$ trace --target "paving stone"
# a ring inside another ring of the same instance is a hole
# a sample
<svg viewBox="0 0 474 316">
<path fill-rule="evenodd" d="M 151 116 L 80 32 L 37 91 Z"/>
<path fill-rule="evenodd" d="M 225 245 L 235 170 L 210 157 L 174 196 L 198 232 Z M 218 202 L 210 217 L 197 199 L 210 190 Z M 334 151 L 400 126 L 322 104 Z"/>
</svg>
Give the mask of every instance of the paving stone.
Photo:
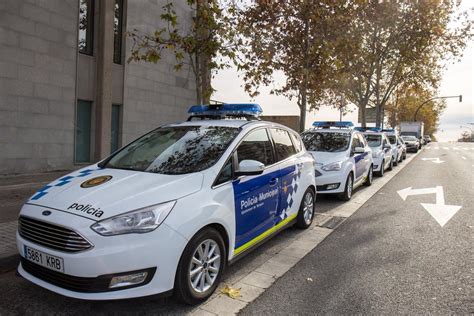
<svg viewBox="0 0 474 316">
<path fill-rule="evenodd" d="M 240 289 L 241 298 L 240 296 L 236 299 L 249 303 L 256 299 L 259 296 L 265 291 L 265 289 L 247 284 L 242 282 L 239 282 L 231 286 L 234 288 Z"/>
<path fill-rule="evenodd" d="M 269 287 L 273 284 L 276 279 L 270 275 L 257 272 L 254 271 L 249 274 L 240 281 L 244 283 L 254 286 L 259 287 L 264 289 Z"/>
<path fill-rule="evenodd" d="M 286 265 L 279 264 L 274 261 L 273 262 L 271 258 L 270 260 L 263 264 L 258 268 L 254 271 L 266 274 L 274 277 L 277 278 L 281 276 L 289 270 L 293 265 L 290 264 Z"/>
<path fill-rule="evenodd" d="M 247 303 L 236 299 L 233 299 L 227 296 L 221 294 L 215 298 L 209 301 L 199 308 L 207 312 L 213 313 L 219 315 L 235 315 L 243 308 L 247 305 Z"/>
<path fill-rule="evenodd" d="M 280 254 L 281 254 L 301 259 L 311 250 L 309 249 L 305 249 L 299 248 L 294 246 L 295 242 L 292 243 L 281 251 L 280 250 Z"/>
</svg>

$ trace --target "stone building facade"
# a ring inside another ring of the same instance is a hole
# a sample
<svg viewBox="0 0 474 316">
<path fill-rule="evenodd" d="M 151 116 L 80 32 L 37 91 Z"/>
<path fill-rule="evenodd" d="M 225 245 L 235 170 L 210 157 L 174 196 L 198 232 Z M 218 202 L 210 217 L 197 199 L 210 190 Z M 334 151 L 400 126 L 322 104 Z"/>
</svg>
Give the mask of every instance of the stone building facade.
<svg viewBox="0 0 474 316">
<path fill-rule="evenodd" d="M 127 62 L 132 43 L 126 36 L 126 32 L 135 29 L 146 32 L 153 31 L 160 26 L 159 16 L 167 0 L 1 0 L 0 5 L 0 174 L 27 173 L 76 168 L 99 160 L 118 148 L 146 132 L 162 124 L 183 120 L 190 105 L 195 103 L 195 85 L 192 71 L 185 67 L 177 73 L 173 68 L 174 62 L 172 56 L 167 56 L 157 64 Z M 185 1 L 175 0 L 175 8 L 180 18 L 181 27 L 186 28 L 191 23 L 192 13 Z"/>
</svg>

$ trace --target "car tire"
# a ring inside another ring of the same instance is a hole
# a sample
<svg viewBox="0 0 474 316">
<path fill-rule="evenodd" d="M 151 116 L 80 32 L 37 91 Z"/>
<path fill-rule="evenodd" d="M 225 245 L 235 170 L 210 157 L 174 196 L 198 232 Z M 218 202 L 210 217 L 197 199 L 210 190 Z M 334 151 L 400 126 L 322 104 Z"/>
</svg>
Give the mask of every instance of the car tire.
<svg viewBox="0 0 474 316">
<path fill-rule="evenodd" d="M 415 151 L 415 153 L 418 153 L 418 150 L 420 149 L 416 148 Z"/>
<path fill-rule="evenodd" d="M 394 165 L 393 158 L 392 156 L 392 158 L 389 165 L 388 169 L 389 171 L 393 170 Z"/>
<path fill-rule="evenodd" d="M 208 299 L 213 293 L 219 284 L 225 269 L 227 258 L 226 248 L 221 234 L 215 228 L 207 227 L 196 233 L 188 243 L 183 252 L 179 262 L 175 279 L 175 283 L 174 292 L 177 299 L 185 304 L 194 305 L 202 302 Z M 216 256 L 209 257 L 207 253 L 215 247 L 212 254 Z M 210 285 L 206 277 L 206 272 L 212 282 Z M 200 272 L 194 272 L 194 277 L 190 274 L 200 268 Z M 200 261 L 200 265 L 195 263 Z M 192 284 L 196 281 L 196 285 Z"/>
<path fill-rule="evenodd" d="M 352 196 L 353 186 L 353 175 L 351 171 L 348 176 L 346 180 L 345 187 L 345 189 L 343 193 L 339 194 L 338 198 L 341 200 L 345 201 L 349 201 L 350 200 Z"/>
<path fill-rule="evenodd" d="M 380 171 L 377 172 L 377 176 L 379 177 L 383 177 L 384 176 L 385 166 L 385 160 L 382 161 L 382 162 Z"/>
<path fill-rule="evenodd" d="M 315 209 L 315 204 L 316 196 L 312 188 L 308 188 L 305 192 L 302 199 L 299 209 L 296 222 L 295 227 L 301 229 L 306 229 L 311 226 L 314 217 Z"/>
<path fill-rule="evenodd" d="M 396 158 L 392 158 L 393 164 L 393 166 L 398 166 L 398 157 Z"/>
<path fill-rule="evenodd" d="M 371 186 L 373 182 L 373 165 L 371 165 L 367 175 L 367 178 L 365 182 L 364 183 L 365 186 Z"/>
</svg>

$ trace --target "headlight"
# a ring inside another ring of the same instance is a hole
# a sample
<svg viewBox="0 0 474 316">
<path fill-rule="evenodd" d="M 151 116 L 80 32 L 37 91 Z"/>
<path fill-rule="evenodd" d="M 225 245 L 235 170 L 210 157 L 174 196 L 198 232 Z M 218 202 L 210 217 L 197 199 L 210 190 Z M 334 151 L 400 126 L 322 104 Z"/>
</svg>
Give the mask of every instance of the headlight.
<svg viewBox="0 0 474 316">
<path fill-rule="evenodd" d="M 132 233 L 146 233 L 155 230 L 167 217 L 175 205 L 176 201 L 171 201 L 164 203 L 155 205 L 139 209 L 129 212 L 98 222 L 91 226 L 91 229 L 101 235 L 108 236 Z"/>
<path fill-rule="evenodd" d="M 341 169 L 342 165 L 342 161 L 337 162 L 331 163 L 325 165 L 321 167 L 322 170 L 327 171 L 339 171 Z"/>
</svg>

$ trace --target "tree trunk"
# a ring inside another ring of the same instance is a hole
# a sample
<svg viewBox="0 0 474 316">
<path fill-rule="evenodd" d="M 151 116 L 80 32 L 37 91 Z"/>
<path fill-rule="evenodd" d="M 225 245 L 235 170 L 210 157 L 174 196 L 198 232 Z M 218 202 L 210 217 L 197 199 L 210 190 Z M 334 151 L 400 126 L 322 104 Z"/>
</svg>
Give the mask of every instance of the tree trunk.
<svg viewBox="0 0 474 316">
<path fill-rule="evenodd" d="M 212 91 L 210 82 L 211 76 L 209 67 L 210 59 L 211 59 L 208 53 L 202 50 L 197 49 L 197 53 L 198 57 L 198 62 L 200 94 L 201 104 L 209 104 Z M 208 0 L 196 0 L 197 10 L 197 17 L 196 22 L 197 38 L 203 41 L 209 37 L 209 29 L 207 25 L 203 21 L 202 15 L 204 11 L 208 9 Z"/>
<path fill-rule="evenodd" d="M 361 121 L 361 125 L 362 127 L 366 127 L 367 126 L 366 119 L 366 103 L 362 103 L 364 104 L 359 104 L 359 108 Z"/>
<path fill-rule="evenodd" d="M 306 89 L 305 87 L 301 92 L 301 101 L 299 105 L 300 109 L 300 113 L 299 130 L 300 133 L 304 131 L 305 130 L 306 118 L 307 97 Z M 303 84 L 304 88 L 306 85 L 304 82 Z"/>
</svg>

